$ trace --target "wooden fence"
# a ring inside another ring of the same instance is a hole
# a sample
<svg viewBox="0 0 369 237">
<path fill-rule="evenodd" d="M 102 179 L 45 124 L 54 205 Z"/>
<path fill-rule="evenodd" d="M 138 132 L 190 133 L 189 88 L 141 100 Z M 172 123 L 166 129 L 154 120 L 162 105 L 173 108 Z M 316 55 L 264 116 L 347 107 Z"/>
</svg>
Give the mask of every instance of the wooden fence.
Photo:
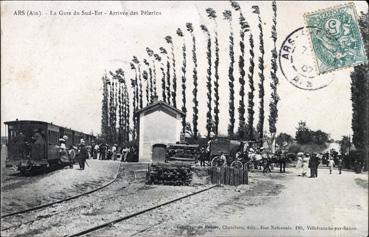
<svg viewBox="0 0 369 237">
<path fill-rule="evenodd" d="M 209 176 L 210 174 L 212 184 L 216 184 L 233 185 L 235 186 L 243 184 L 248 184 L 248 169 L 229 167 L 210 167 L 209 170 Z"/>
</svg>

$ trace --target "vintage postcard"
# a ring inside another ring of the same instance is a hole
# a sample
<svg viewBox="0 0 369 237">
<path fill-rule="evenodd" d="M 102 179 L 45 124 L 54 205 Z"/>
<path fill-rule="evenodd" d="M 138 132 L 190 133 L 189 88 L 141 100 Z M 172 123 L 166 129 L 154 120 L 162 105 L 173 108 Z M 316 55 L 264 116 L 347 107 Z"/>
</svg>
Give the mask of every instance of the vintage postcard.
<svg viewBox="0 0 369 237">
<path fill-rule="evenodd" d="M 368 4 L 364 1 L 233 1 L 1 1 L 1 236 L 212 236 L 345 237 L 368 236 L 368 188 L 369 32 Z"/>
</svg>

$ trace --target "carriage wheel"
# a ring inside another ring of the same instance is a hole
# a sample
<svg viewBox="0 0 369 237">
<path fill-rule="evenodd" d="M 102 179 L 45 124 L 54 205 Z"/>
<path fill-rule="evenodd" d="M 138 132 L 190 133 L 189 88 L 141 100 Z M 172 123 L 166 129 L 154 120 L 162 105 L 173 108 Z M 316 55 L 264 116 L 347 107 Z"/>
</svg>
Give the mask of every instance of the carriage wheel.
<svg viewBox="0 0 369 237">
<path fill-rule="evenodd" d="M 227 164 L 224 164 L 225 163 L 227 162 L 224 162 L 221 160 L 220 161 L 220 156 L 217 156 L 213 158 L 211 162 L 211 166 L 219 167 L 224 166 Z M 222 162 L 223 162 L 224 163 L 223 164 L 219 164 Z"/>
<path fill-rule="evenodd" d="M 243 168 L 243 166 L 242 162 L 238 161 L 233 161 L 230 166 L 232 167 L 239 168 Z"/>
</svg>

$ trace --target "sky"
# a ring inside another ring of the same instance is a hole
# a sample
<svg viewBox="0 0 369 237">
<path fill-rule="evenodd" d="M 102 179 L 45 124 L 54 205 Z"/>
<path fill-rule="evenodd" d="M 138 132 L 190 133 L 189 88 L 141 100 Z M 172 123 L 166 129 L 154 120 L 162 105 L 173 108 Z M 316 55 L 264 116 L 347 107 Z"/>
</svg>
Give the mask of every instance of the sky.
<svg viewBox="0 0 369 237">
<path fill-rule="evenodd" d="M 101 118 L 102 78 L 106 72 L 122 68 L 126 74 L 126 79 L 132 78 L 133 73 L 128 64 L 134 55 L 141 59 L 148 58 L 144 48 L 149 47 L 158 52 L 159 46 L 169 48 L 163 37 L 170 34 L 174 41 L 177 64 L 178 80 L 182 62 L 181 51 L 182 40 L 175 35 L 176 29 L 180 27 L 184 32 L 187 21 L 194 24 L 197 47 L 199 88 L 199 129 L 202 134 L 206 134 L 206 36 L 200 29 L 200 24 L 206 24 L 211 31 L 218 30 L 220 46 L 220 133 L 226 134 L 229 119 L 228 108 L 229 89 L 228 85 L 229 49 L 228 38 L 230 31 L 228 22 L 223 19 L 222 12 L 231 8 L 229 1 L 177 2 L 173 1 L 155 2 L 100 2 L 96 1 L 90 2 L 48 2 L 44 1 L 26 2 L 1 2 L 1 135 L 5 134 L 3 122 L 17 119 L 46 121 L 89 133 L 100 133 Z M 277 73 L 280 83 L 278 89 L 280 100 L 278 105 L 279 115 L 277 125 L 277 133 L 284 132 L 294 136 L 299 120 L 305 121 L 308 127 L 314 130 L 320 129 L 330 134 L 332 138 L 339 139 L 344 135 L 352 134 L 351 126 L 352 112 L 350 97 L 350 73 L 353 68 L 346 68 L 315 77 L 318 82 L 321 80 L 332 81 L 327 87 L 313 91 L 302 90 L 292 85 L 282 74 L 279 68 Z M 346 3 L 342 2 L 298 1 L 277 2 L 277 51 L 289 34 L 298 28 L 305 26 L 304 14 Z M 265 107 L 266 117 L 264 127 L 268 131 L 268 122 L 270 94 L 270 63 L 272 44 L 270 36 L 272 13 L 271 2 L 239 2 L 249 24 L 255 40 L 255 50 L 259 47 L 258 39 L 257 16 L 252 13 L 251 5 L 259 5 L 263 24 L 265 47 Z M 238 105 L 238 68 L 237 64 L 239 52 L 238 42 L 239 38 L 238 14 L 232 10 L 233 16 L 232 26 L 235 36 L 235 54 L 236 60 L 235 73 L 236 109 Z M 187 117 L 192 119 L 192 83 L 191 74 L 193 63 L 189 59 L 188 66 L 187 107 L 189 111 Z M 208 6 L 214 8 L 218 15 L 217 26 L 208 19 L 205 10 Z M 69 13 L 86 11 L 102 11 L 103 15 L 66 15 Z M 15 15 L 18 10 L 38 12 L 40 16 Z M 363 1 L 354 3 L 358 12 L 367 10 L 367 4 Z M 109 11 L 137 12 L 137 15 L 109 15 Z M 314 62 L 312 53 L 309 58 L 303 57 L 298 58 L 299 62 Z M 255 98 L 256 124 L 258 116 L 258 95 L 256 90 Z M 186 32 L 185 40 L 187 47 L 191 48 L 191 36 Z M 142 15 L 140 11 L 153 11 L 156 15 Z M 311 51 L 308 39 L 300 41 Z M 256 64 L 254 78 L 256 86 L 258 82 Z M 248 67 L 248 55 L 246 55 L 246 72 Z M 180 94 L 180 81 L 176 93 Z M 261 55 L 256 51 L 255 60 Z M 236 125 L 238 122 L 238 114 L 236 110 Z M 177 96 L 177 101 L 181 101 L 181 97 Z"/>
</svg>

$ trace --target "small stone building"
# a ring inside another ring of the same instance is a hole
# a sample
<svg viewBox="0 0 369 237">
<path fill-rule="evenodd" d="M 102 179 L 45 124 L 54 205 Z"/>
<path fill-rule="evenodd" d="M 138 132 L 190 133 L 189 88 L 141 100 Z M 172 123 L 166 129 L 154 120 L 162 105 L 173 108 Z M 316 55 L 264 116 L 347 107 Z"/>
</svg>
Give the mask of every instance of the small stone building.
<svg viewBox="0 0 369 237">
<path fill-rule="evenodd" d="M 152 150 L 154 144 L 163 144 L 174 143 L 180 140 L 180 136 L 182 128 L 181 120 L 184 113 L 172 106 L 162 101 L 154 101 L 153 103 L 147 106 L 136 112 L 136 116 L 138 116 L 138 124 L 139 162 L 152 162 Z"/>
</svg>

